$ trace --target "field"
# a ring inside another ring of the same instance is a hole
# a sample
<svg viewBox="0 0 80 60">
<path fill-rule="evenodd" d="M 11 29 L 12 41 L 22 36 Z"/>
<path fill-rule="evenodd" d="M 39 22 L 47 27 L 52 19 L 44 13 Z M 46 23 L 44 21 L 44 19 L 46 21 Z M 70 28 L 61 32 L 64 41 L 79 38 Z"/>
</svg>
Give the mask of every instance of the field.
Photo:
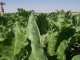
<svg viewBox="0 0 80 60">
<path fill-rule="evenodd" d="M 80 60 L 80 15 L 74 14 L 70 11 L 64 12 L 64 10 L 48 13 L 37 13 L 32 10 L 33 11 L 26 11 L 23 9 L 18 9 L 18 11 L 14 13 L 8 13 L 0 14 L 0 60 Z"/>
</svg>

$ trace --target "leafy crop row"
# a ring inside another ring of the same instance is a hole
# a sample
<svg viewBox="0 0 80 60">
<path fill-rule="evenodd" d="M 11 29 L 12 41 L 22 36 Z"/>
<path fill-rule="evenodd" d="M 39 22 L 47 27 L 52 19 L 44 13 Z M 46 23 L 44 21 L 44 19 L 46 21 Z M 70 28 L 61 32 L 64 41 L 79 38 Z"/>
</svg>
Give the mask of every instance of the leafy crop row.
<svg viewBox="0 0 80 60">
<path fill-rule="evenodd" d="M 79 60 L 80 58 L 80 15 L 72 14 L 72 12 L 70 11 L 64 12 L 63 10 L 50 13 L 36 13 L 33 11 L 26 11 L 22 9 L 18 9 L 18 12 L 14 13 L 9 13 L 1 14 L 0 17 L 0 60 Z"/>
</svg>

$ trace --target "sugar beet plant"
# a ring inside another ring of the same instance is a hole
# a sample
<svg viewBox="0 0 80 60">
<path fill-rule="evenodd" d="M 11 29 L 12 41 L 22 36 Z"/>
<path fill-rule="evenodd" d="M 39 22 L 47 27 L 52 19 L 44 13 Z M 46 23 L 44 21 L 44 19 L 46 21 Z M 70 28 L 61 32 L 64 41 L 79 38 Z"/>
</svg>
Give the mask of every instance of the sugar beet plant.
<svg viewBox="0 0 80 60">
<path fill-rule="evenodd" d="M 10 13 L 2 14 L 0 16 L 0 60 L 80 60 L 80 16 L 78 15 L 73 15 L 71 12 L 71 11 L 64 12 L 63 10 L 50 13 L 46 14 L 48 13 L 36 13 L 33 11 L 26 11 L 22 9 L 18 9 L 18 12 L 14 13 Z"/>
</svg>

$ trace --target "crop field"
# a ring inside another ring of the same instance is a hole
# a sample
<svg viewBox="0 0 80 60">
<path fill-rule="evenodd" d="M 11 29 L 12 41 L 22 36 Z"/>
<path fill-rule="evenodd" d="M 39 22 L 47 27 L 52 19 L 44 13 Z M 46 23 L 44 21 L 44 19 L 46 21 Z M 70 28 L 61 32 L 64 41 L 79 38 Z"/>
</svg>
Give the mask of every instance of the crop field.
<svg viewBox="0 0 80 60">
<path fill-rule="evenodd" d="M 0 60 L 80 60 L 80 13 L 79 15 L 75 14 L 74 14 L 70 11 L 64 12 L 64 10 L 48 13 L 37 13 L 32 10 L 33 11 L 27 11 L 23 9 L 18 9 L 18 11 L 14 13 L 8 13 L 0 14 Z"/>
</svg>

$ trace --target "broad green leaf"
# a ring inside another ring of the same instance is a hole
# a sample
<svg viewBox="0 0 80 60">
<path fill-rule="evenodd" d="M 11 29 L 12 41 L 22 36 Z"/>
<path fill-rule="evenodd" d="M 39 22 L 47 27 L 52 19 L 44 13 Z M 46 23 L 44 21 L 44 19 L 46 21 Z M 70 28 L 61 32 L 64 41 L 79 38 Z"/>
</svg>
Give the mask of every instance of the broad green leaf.
<svg viewBox="0 0 80 60">
<path fill-rule="evenodd" d="M 72 60 L 80 60 L 80 53 L 79 55 L 73 56 Z"/>
<path fill-rule="evenodd" d="M 57 32 L 51 32 L 53 33 L 48 33 L 46 38 L 48 42 L 48 45 L 47 50 L 49 51 L 47 51 L 51 57 L 52 56 L 55 55 L 55 49 L 57 40 L 56 33 Z"/>
<path fill-rule="evenodd" d="M 60 44 L 56 52 L 57 58 L 59 60 L 66 60 L 65 50 L 68 45 L 68 44 L 67 40 L 63 40 Z"/>
<path fill-rule="evenodd" d="M 45 57 L 43 49 L 40 44 L 40 33 L 36 23 L 35 18 L 33 13 L 32 12 L 29 18 L 28 25 L 27 30 L 28 28 L 28 38 L 31 42 L 31 47 L 32 49 L 31 54 L 29 58 L 29 60 L 47 60 L 47 58 Z"/>
</svg>

